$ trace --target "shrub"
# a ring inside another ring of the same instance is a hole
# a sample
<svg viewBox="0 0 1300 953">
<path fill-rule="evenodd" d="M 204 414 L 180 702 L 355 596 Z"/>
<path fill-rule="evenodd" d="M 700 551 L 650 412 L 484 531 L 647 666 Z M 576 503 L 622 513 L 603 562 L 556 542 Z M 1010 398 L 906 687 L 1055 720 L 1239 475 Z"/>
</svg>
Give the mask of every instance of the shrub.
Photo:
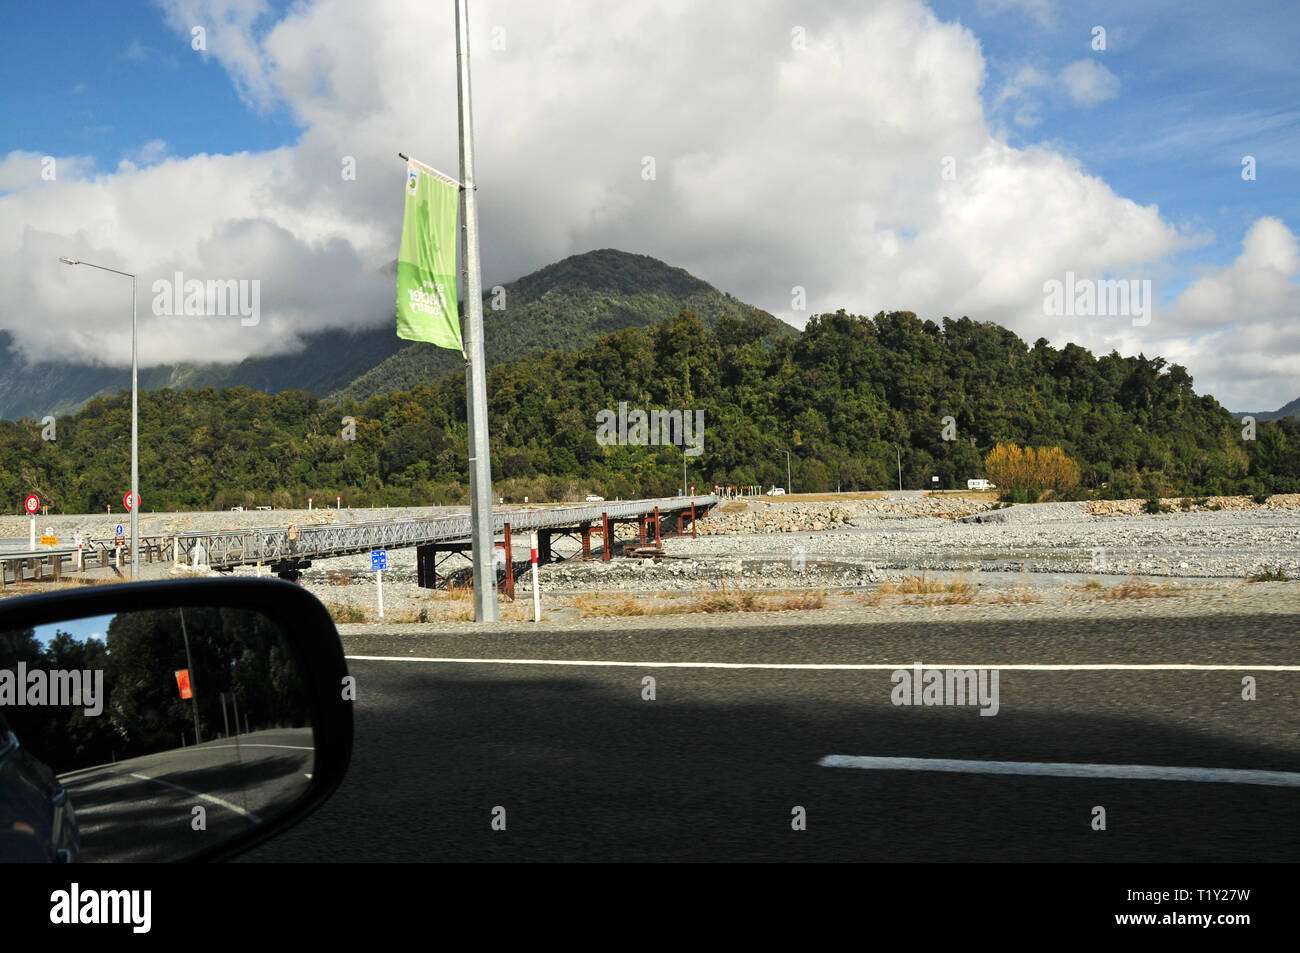
<svg viewBox="0 0 1300 953">
<path fill-rule="evenodd" d="M 1270 569 L 1262 569 L 1251 575 L 1246 577 L 1246 581 L 1251 583 L 1268 582 L 1282 582 L 1289 581 L 1289 577 L 1285 573 L 1280 567 Z"/>
</svg>

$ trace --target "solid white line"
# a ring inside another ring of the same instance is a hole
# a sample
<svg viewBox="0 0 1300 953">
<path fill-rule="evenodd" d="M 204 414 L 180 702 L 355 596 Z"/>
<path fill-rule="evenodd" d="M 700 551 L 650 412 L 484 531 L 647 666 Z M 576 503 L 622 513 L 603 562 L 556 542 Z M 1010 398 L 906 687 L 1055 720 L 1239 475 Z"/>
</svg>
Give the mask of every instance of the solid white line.
<svg viewBox="0 0 1300 953">
<path fill-rule="evenodd" d="M 225 800 L 215 796 L 197 792 L 182 786 L 138 773 L 131 773 L 131 777 L 152 782 L 187 794 L 218 805 L 246 818 L 256 824 L 260 823 L 260 818 L 255 814 Z"/>
<path fill-rule="evenodd" d="M 262 743 L 242 743 L 238 745 L 231 744 L 211 745 L 205 743 L 198 746 L 189 746 L 186 750 L 192 750 L 199 751 L 221 749 L 248 748 L 277 748 L 314 751 L 314 746 L 298 746 Z"/>
<path fill-rule="evenodd" d="M 1198 782 L 1247 784 L 1292 787 L 1300 787 L 1300 772 L 1192 767 L 1115 764 L 1057 763 L 1023 762 L 828 755 L 818 762 L 818 766 L 874 770 L 921 771 L 981 774 Z"/>
<path fill-rule="evenodd" d="M 912 670 L 916 663 L 757 663 L 530 659 L 508 658 L 398 657 L 360 655 L 347 655 L 347 660 L 465 664 L 541 665 L 602 667 L 734 669 L 881 671 Z M 1085 664 L 1014 664 L 922 663 L 922 669 L 967 669 L 1013 671 L 1161 671 L 1259 671 L 1300 672 L 1300 665 L 1229 665 L 1166 663 L 1134 664 L 1117 663 Z"/>
</svg>

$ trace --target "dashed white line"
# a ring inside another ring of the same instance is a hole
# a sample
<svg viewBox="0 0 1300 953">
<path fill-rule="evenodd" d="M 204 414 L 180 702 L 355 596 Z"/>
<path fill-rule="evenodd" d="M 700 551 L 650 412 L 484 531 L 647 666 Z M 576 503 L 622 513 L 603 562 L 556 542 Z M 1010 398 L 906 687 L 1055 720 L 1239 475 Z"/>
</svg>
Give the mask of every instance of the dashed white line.
<svg viewBox="0 0 1300 953">
<path fill-rule="evenodd" d="M 885 771 L 922 771 L 956 773 L 1036 776 L 1070 778 L 1144 780 L 1244 784 L 1291 787 L 1300 787 L 1300 772 L 1196 767 L 1123 764 L 1059 763 L 991 761 L 838 755 L 827 755 L 818 762 L 818 766 Z"/>
<path fill-rule="evenodd" d="M 539 665 L 597 667 L 805 670 L 846 671 L 890 671 L 913 668 L 917 662 L 889 663 L 777 663 L 591 660 L 508 658 L 486 658 L 347 655 L 346 659 L 356 661 L 413 662 L 452 664 Z M 931 663 L 922 663 L 922 669 L 942 669 L 1018 671 L 1187 671 L 1300 672 L 1300 665 L 1201 664 L 1181 663 L 1099 663 L 1062 664 Z"/>
</svg>

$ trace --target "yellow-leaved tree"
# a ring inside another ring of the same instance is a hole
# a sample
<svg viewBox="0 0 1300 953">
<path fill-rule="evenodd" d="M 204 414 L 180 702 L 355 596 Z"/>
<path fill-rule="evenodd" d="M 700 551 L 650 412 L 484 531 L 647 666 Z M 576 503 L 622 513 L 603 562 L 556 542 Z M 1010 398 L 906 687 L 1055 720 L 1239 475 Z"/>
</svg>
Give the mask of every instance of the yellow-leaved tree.
<svg viewBox="0 0 1300 953">
<path fill-rule="evenodd" d="M 985 469 L 988 479 L 998 487 L 1002 499 L 1017 502 L 1036 502 L 1044 498 L 1063 499 L 1080 483 L 1080 472 L 1077 464 L 1064 453 L 1059 446 L 1036 448 L 1000 443 L 986 456 Z"/>
</svg>

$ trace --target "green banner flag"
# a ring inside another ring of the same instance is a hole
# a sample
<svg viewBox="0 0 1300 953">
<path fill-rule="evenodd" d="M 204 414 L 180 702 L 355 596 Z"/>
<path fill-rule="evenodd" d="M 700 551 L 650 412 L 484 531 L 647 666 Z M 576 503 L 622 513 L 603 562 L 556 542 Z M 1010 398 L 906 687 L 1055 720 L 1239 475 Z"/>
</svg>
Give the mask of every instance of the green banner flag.
<svg viewBox="0 0 1300 953">
<path fill-rule="evenodd" d="M 455 267 L 459 185 L 457 181 L 413 160 L 408 160 L 405 208 L 399 257 L 396 314 L 398 337 L 463 351 L 460 323 L 458 315 Z"/>
</svg>

